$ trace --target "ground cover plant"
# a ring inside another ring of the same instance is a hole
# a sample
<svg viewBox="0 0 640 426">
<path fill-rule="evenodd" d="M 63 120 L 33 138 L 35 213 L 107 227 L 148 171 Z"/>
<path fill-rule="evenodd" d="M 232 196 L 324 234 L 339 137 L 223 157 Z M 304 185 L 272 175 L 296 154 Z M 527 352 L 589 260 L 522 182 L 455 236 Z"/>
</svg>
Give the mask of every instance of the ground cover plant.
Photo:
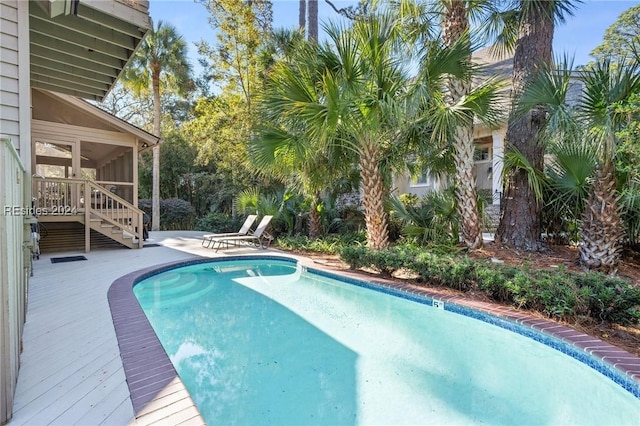
<svg viewBox="0 0 640 426">
<path fill-rule="evenodd" d="M 375 269 L 388 276 L 401 268 L 417 274 L 419 281 L 451 288 L 465 292 L 481 290 L 493 300 L 505 303 L 515 307 L 535 310 L 551 318 L 562 319 L 573 317 L 589 317 L 595 320 L 624 325 L 635 325 L 640 323 L 640 288 L 622 279 L 592 272 L 574 273 L 560 267 L 553 271 L 534 269 L 527 265 L 515 267 L 484 260 L 472 259 L 464 255 L 435 254 L 413 246 L 397 246 L 384 250 L 374 251 L 362 246 L 345 246 L 340 253 L 342 259 L 354 269 L 366 267 Z"/>
<path fill-rule="evenodd" d="M 291 236 L 284 236 L 279 238 L 277 242 L 280 248 L 291 251 L 309 251 L 326 254 L 340 254 L 345 244 L 354 243 L 364 244 L 366 241 L 366 235 L 362 232 L 354 232 L 352 233 L 337 235 L 332 235 L 322 238 L 313 239 L 303 235 Z"/>
</svg>

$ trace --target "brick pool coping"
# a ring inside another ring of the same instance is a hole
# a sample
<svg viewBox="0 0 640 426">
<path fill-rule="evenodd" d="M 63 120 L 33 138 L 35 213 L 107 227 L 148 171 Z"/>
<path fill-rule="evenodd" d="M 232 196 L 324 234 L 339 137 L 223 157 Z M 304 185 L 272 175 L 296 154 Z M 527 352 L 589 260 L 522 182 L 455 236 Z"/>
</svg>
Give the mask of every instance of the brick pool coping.
<svg viewBox="0 0 640 426">
<path fill-rule="evenodd" d="M 108 292 L 108 298 L 125 374 L 134 410 L 138 419 L 147 414 L 145 407 L 173 383 L 180 382 L 178 375 L 133 292 L 134 285 L 143 279 L 177 267 L 194 264 L 243 259 L 250 257 L 295 262 L 322 275 L 346 277 L 350 283 L 372 288 L 412 300 L 427 299 L 442 301 L 449 310 L 469 316 L 476 316 L 468 312 L 480 311 L 480 316 L 493 316 L 499 320 L 506 320 L 521 327 L 528 327 L 561 340 L 576 350 L 570 353 L 560 348 L 556 348 L 590 365 L 588 357 L 592 355 L 614 370 L 611 374 L 592 366 L 615 381 L 640 399 L 640 358 L 611 344 L 548 319 L 539 318 L 515 309 L 486 302 L 472 300 L 438 290 L 376 277 L 368 277 L 355 272 L 332 268 L 305 258 L 295 256 L 249 255 L 245 256 L 227 256 L 219 258 L 198 257 L 154 266 L 132 272 L 115 280 Z M 615 371 L 620 371 L 633 380 L 625 385 L 614 378 Z M 509 327 L 483 317 L 478 319 L 518 332 Z M 189 397 L 190 402 L 197 413 L 197 408 Z M 465 308 L 472 311 L 459 312 Z M 200 416 L 198 420 L 204 423 Z"/>
</svg>

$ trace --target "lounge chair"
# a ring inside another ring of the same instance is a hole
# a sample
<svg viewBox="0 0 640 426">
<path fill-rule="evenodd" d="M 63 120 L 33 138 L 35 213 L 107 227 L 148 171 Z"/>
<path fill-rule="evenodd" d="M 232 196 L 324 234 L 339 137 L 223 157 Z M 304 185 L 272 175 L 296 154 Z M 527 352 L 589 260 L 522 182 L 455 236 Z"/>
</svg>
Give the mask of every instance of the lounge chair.
<svg viewBox="0 0 640 426">
<path fill-rule="evenodd" d="M 216 237 L 211 239 L 217 252 L 224 244 L 227 249 L 229 244 L 236 245 L 243 243 L 252 243 L 262 248 L 266 248 L 273 238 L 265 232 L 265 231 L 273 216 L 264 216 L 259 224 L 253 233 L 242 236 L 238 236 Z"/>
<path fill-rule="evenodd" d="M 214 238 L 220 238 L 236 236 L 244 236 L 248 234 L 252 225 L 255 221 L 258 215 L 249 215 L 246 219 L 244 223 L 238 232 L 225 233 L 211 234 L 207 234 L 203 235 L 202 244 L 203 248 L 205 245 L 205 241 L 207 244 L 206 246 L 208 249 Z"/>
</svg>

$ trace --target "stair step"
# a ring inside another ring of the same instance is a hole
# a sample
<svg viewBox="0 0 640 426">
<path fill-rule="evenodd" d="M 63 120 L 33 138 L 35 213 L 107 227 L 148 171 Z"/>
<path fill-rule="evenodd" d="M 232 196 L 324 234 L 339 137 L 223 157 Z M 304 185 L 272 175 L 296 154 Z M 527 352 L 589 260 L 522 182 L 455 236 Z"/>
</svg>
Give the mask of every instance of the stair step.
<svg viewBox="0 0 640 426">
<path fill-rule="evenodd" d="M 40 249 L 42 253 L 50 253 L 64 251 L 84 251 L 84 226 L 78 222 L 54 222 L 43 225 L 47 229 L 41 231 Z M 92 229 L 90 233 L 91 237 L 91 249 L 104 248 L 125 248 L 126 246 L 96 230 Z"/>
</svg>

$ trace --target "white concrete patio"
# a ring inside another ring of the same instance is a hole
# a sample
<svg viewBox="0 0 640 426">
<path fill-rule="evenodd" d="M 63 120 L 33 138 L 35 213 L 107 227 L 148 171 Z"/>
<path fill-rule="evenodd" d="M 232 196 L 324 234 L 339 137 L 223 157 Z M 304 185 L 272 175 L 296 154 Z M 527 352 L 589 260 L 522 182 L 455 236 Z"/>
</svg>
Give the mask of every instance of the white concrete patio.
<svg viewBox="0 0 640 426">
<path fill-rule="evenodd" d="M 217 253 L 201 246 L 201 231 L 152 232 L 147 244 L 156 243 L 162 246 L 133 250 L 127 249 L 95 250 L 89 253 L 76 252 L 45 255 L 34 261 L 34 275 L 30 281 L 28 308 L 23 340 L 24 344 L 14 406 L 14 415 L 8 425 L 50 425 L 204 424 L 180 380 L 173 382 L 135 418 L 107 298 L 107 291 L 117 277 L 150 266 L 200 256 L 212 257 L 243 253 L 265 253 L 261 250 L 244 247 Z M 52 264 L 49 258 L 83 254 L 88 260 Z"/>
</svg>

